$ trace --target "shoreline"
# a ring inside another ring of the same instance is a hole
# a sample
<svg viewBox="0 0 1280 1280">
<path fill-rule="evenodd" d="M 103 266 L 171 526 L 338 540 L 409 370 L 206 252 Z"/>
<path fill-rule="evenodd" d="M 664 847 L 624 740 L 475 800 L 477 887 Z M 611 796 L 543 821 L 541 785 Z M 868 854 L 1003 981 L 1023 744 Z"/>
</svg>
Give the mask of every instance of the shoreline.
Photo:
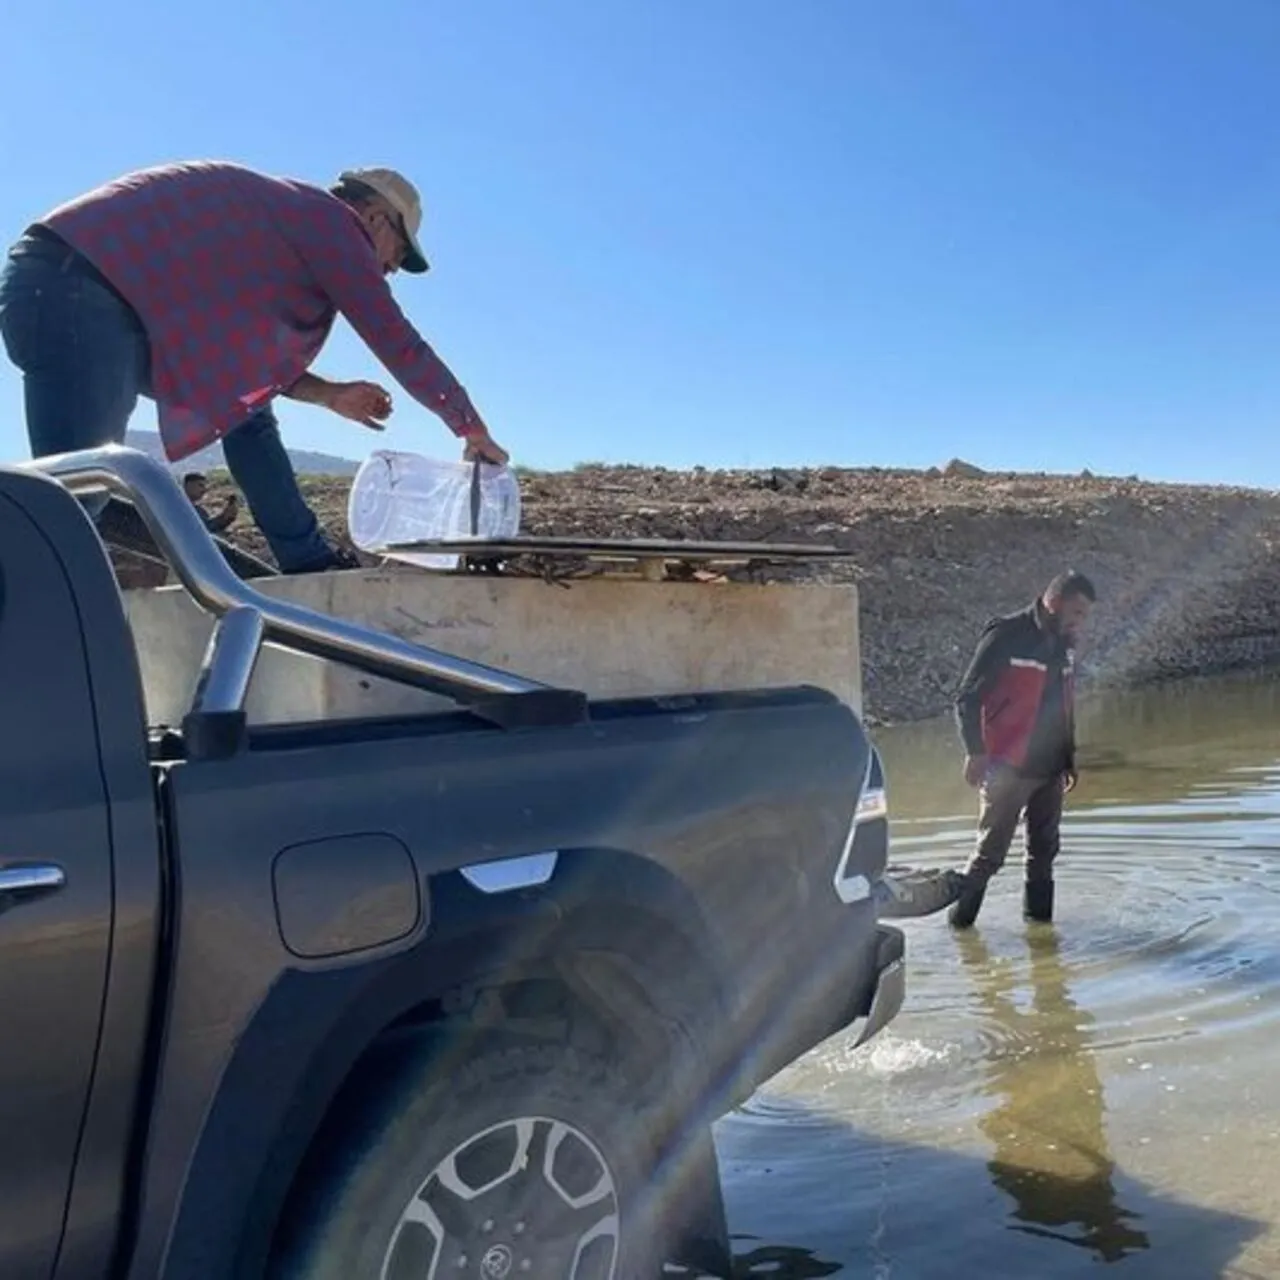
<svg viewBox="0 0 1280 1280">
<path fill-rule="evenodd" d="M 1141 481 L 1135 478 L 990 472 L 955 461 L 945 470 L 827 468 L 738 471 L 585 465 L 568 472 L 521 472 L 522 531 L 544 534 L 832 543 L 852 558 L 823 568 L 774 568 L 772 580 L 853 581 L 859 586 L 865 715 L 869 723 L 882 728 L 943 714 L 986 619 L 1027 605 L 1059 569 L 1079 568 L 1093 579 L 1100 594 L 1080 656 L 1081 688 L 1130 685 L 1280 665 L 1280 495 L 1268 490 Z M 303 489 L 330 535 L 346 539 L 347 478 L 304 476 Z M 234 541 L 259 555 L 265 546 L 244 512 L 229 532 Z M 210 509 L 230 490 L 225 472 L 210 473 Z"/>
</svg>

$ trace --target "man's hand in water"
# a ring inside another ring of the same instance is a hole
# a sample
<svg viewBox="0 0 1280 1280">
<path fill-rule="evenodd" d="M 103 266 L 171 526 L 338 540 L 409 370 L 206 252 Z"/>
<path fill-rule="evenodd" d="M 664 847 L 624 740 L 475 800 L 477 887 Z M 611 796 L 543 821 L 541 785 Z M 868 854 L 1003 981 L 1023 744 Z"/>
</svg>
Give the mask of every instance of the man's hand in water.
<svg viewBox="0 0 1280 1280">
<path fill-rule="evenodd" d="M 984 755 L 966 756 L 963 773 L 966 783 L 975 788 L 981 785 L 986 775 L 988 768 L 988 757 Z"/>
</svg>

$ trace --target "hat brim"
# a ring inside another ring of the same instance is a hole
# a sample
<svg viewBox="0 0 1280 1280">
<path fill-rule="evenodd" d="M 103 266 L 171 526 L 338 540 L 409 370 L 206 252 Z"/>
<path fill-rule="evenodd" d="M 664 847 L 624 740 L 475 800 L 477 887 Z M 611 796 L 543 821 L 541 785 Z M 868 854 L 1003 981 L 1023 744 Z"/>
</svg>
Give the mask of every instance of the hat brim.
<svg viewBox="0 0 1280 1280">
<path fill-rule="evenodd" d="M 400 265 L 400 269 L 411 274 L 424 274 L 430 270 L 430 265 L 415 237 L 401 223 L 408 248 Z"/>
</svg>

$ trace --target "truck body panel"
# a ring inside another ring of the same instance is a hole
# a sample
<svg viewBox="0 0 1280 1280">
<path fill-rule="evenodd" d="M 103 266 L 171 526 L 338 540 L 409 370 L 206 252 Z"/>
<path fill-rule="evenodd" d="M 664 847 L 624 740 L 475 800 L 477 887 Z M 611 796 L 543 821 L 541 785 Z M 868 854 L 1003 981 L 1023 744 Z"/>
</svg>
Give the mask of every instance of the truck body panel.
<svg viewBox="0 0 1280 1280">
<path fill-rule="evenodd" d="M 9 677 L 4 690 L 5 864 L 56 864 L 65 876 L 65 887 L 27 901 L 23 895 L 0 897 L 0 1005 L 5 1017 L 5 1051 L 0 1056 L 0 1105 L 5 1143 L 0 1168 L 0 1257 L 6 1277 L 49 1276 L 56 1255 L 77 1269 L 111 1251 L 118 1224 L 154 978 L 160 858 L 139 685 L 120 600 L 109 575 L 78 572 L 85 564 L 97 570 L 103 551 L 91 528 L 61 490 L 28 476 L 5 474 L 0 492 L 0 648 Z"/>
<path fill-rule="evenodd" d="M 0 900 L 0 1005 L 17 1051 L 0 1055 L 0 1119 L 9 1135 L 0 1178 L 0 1273 L 18 1280 L 259 1275 L 293 1177 L 339 1091 L 371 1045 L 391 1027 L 430 1023 L 527 974 L 554 973 L 592 998 L 590 969 L 603 959 L 626 965 L 642 997 L 656 1006 L 701 982 L 710 1106 L 716 1115 L 815 1043 L 861 1017 L 873 1031 L 901 1004 L 901 937 L 878 926 L 871 887 L 886 871 L 887 837 L 857 838 L 874 752 L 852 709 L 817 688 L 596 701 L 587 719 L 511 730 L 468 711 L 256 728 L 231 752 L 194 755 L 180 732 L 147 733 L 137 658 L 109 564 L 91 523 L 62 487 L 40 476 L 0 469 L 0 639 L 10 679 L 3 868 L 25 858 L 61 868 L 66 884 L 38 898 Z"/>
<path fill-rule="evenodd" d="M 230 1196 L 247 1196 L 279 1136 L 269 1123 L 318 1086 L 314 1066 L 333 1038 L 351 1047 L 344 1074 L 369 1036 L 423 1002 L 439 998 L 478 964 L 516 964 L 520 957 L 450 956 L 441 949 L 438 896 L 453 889 L 450 933 L 502 936 L 478 918 L 490 903 L 458 877 L 460 867 L 555 850 L 562 860 L 549 882 L 524 895 L 543 901 L 559 929 L 581 911 L 605 914 L 619 931 L 629 909 L 643 904 L 638 877 L 626 875 L 625 860 L 642 856 L 686 887 L 696 910 L 698 950 L 715 957 L 734 1022 L 753 1027 L 748 1046 L 753 1060 L 786 1059 L 799 1013 L 830 1001 L 821 984 L 844 977 L 866 957 L 852 956 L 831 968 L 832 948 L 873 935 L 850 918 L 860 909 L 839 903 L 831 882 L 856 799 L 848 784 L 865 763 L 846 708 L 816 695 L 773 707 L 764 696 L 737 712 L 635 712 L 573 728 L 509 733 L 494 729 L 423 732 L 364 741 L 308 746 L 304 734 L 273 750 L 269 735 L 240 757 L 172 765 L 168 784 L 181 878 L 175 907 L 179 946 L 145 1195 L 173 1203 L 187 1173 L 206 1166 L 210 1176 L 189 1203 L 198 1206 L 189 1257 L 206 1256 L 226 1239 L 221 1226 L 248 1206 L 229 1205 L 226 1218 L 210 1206 Z M 423 906 L 410 933 L 396 908 L 381 945 L 311 960 L 292 955 L 281 938 L 272 871 L 282 851 L 329 840 L 336 833 L 387 836 L 412 853 Z M 134 1273 L 140 1280 L 159 1259 L 160 1241 L 143 1238 Z M 215 1100 L 241 1120 L 231 1129 L 207 1116 Z M 802 936 L 786 924 L 801 902 L 811 926 Z M 171 1209 L 143 1215 L 161 1224 Z M 476 899 L 461 913 L 456 899 Z"/>
</svg>

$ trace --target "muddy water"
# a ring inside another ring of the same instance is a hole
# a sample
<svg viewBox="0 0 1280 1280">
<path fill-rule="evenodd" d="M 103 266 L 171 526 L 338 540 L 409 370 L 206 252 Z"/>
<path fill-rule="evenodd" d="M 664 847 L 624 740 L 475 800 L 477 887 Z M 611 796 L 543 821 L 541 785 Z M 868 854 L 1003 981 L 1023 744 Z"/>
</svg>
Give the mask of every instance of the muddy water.
<svg viewBox="0 0 1280 1280">
<path fill-rule="evenodd" d="M 740 1275 L 916 1280 L 1077 1277 L 1114 1265 L 1119 1276 L 1185 1280 L 1280 1277 L 1280 679 L 1210 681 L 1087 703 L 1081 716 L 1082 783 L 1068 800 L 1055 925 L 1027 927 L 1020 918 L 1017 846 L 970 935 L 953 935 L 942 916 L 907 923 L 910 973 L 907 1006 L 888 1032 L 856 1052 L 834 1041 L 795 1065 L 721 1125 L 718 1136 Z M 960 779 L 952 726 L 941 722 L 877 734 L 886 758 L 894 823 L 894 861 L 920 866 L 953 865 L 966 857 L 975 799 Z"/>
</svg>

